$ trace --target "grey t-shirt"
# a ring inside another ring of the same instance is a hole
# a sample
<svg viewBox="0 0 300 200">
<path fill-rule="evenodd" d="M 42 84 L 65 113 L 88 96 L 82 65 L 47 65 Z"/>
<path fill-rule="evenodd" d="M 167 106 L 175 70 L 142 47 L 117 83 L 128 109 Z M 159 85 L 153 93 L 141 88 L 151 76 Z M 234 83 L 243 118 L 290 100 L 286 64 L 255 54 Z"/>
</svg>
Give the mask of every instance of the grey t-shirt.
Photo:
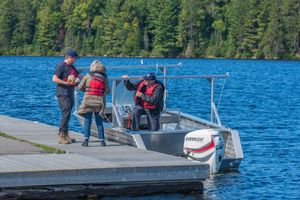
<svg viewBox="0 0 300 200">
<path fill-rule="evenodd" d="M 79 73 L 76 68 L 72 65 L 68 65 L 67 63 L 63 62 L 56 64 L 56 70 L 55 68 L 54 74 L 58 76 L 60 79 L 65 81 L 66 80 L 68 76 L 72 74 L 72 69 L 77 76 Z M 74 87 L 72 86 L 70 86 L 58 84 L 57 83 L 56 92 L 57 97 L 62 96 L 68 96 L 73 97 L 74 95 Z"/>
</svg>

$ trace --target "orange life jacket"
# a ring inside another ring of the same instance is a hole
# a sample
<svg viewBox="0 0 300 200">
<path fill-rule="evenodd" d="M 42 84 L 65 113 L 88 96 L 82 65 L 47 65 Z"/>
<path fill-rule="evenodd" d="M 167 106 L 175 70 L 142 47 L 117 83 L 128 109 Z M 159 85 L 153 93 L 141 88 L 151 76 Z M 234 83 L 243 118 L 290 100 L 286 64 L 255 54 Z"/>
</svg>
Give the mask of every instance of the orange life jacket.
<svg viewBox="0 0 300 200">
<path fill-rule="evenodd" d="M 90 82 L 89 86 L 88 86 L 86 91 L 87 91 L 89 95 L 102 96 L 104 95 L 105 88 L 105 84 L 103 79 L 98 77 L 92 76 L 91 75 L 92 80 Z"/>
<path fill-rule="evenodd" d="M 136 91 L 138 92 L 142 92 L 144 85 L 145 87 L 145 91 L 143 93 L 146 95 L 152 96 L 154 93 L 155 88 L 159 85 L 157 83 L 153 83 L 150 87 L 147 87 L 145 84 L 145 80 L 139 83 Z M 155 109 L 157 107 L 156 104 L 154 104 L 144 101 L 138 97 L 136 96 L 134 96 L 135 103 L 136 102 L 140 102 L 140 104 L 143 108 L 150 109 Z"/>
</svg>

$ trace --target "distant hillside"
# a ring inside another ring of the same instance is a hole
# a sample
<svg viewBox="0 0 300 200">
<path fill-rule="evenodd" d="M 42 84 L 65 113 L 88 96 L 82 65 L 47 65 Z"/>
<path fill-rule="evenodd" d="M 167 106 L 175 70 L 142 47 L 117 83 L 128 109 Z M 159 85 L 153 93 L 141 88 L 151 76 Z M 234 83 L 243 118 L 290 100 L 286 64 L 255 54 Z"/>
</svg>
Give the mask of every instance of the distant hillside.
<svg viewBox="0 0 300 200">
<path fill-rule="evenodd" d="M 186 57 L 215 57 L 238 58 L 289 59 L 300 59 L 300 0 L 295 0 L 0 0 L 0 55 L 62 55 L 66 47 L 71 47 L 79 51 L 81 55 L 120 56 Z"/>
</svg>

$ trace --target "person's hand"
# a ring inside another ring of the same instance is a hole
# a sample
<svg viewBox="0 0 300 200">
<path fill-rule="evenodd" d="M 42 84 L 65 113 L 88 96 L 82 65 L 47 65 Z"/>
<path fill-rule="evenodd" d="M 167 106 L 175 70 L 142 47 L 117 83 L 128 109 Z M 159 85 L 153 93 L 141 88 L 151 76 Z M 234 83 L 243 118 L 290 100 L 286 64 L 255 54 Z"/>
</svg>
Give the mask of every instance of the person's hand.
<svg viewBox="0 0 300 200">
<path fill-rule="evenodd" d="M 79 83 L 73 82 L 66 82 L 67 87 L 68 86 L 72 86 L 73 87 L 77 85 Z"/>
<path fill-rule="evenodd" d="M 130 77 L 127 75 L 123 75 L 122 78 L 127 79 Z"/>
<path fill-rule="evenodd" d="M 144 94 L 140 92 L 136 92 L 135 96 L 140 97 Z"/>
</svg>

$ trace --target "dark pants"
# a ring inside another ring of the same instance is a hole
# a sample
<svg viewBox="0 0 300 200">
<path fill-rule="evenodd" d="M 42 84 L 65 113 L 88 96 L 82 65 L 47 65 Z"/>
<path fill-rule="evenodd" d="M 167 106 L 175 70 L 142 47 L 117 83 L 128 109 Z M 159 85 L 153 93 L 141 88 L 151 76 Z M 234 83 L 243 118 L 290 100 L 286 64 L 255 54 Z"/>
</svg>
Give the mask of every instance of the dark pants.
<svg viewBox="0 0 300 200">
<path fill-rule="evenodd" d="M 155 131 L 159 130 L 159 123 L 160 113 L 151 113 L 149 109 L 145 109 L 138 105 L 137 104 L 133 110 L 133 114 L 132 129 L 136 131 L 139 130 L 140 123 L 140 119 L 141 115 L 146 114 L 148 123 L 148 130 L 151 131 Z"/>
<path fill-rule="evenodd" d="M 61 117 L 59 132 L 68 133 L 68 126 L 72 110 L 74 102 L 74 101 L 73 97 L 65 96 L 60 96 L 58 97 L 58 101 L 62 114 L 62 119 Z"/>
</svg>

